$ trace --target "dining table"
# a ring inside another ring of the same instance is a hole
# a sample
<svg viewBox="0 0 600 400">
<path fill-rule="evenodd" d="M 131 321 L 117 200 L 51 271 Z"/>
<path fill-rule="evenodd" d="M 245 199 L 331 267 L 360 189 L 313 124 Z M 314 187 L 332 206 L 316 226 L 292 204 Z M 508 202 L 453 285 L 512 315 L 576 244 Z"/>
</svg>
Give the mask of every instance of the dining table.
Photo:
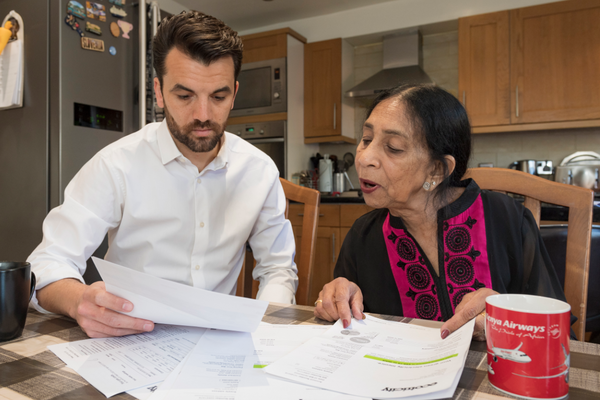
<svg viewBox="0 0 600 400">
<path fill-rule="evenodd" d="M 70 399 L 107 399 L 103 395 L 64 363 L 46 347 L 51 345 L 88 339 L 86 335 L 73 319 L 55 314 L 43 314 L 30 308 L 22 336 L 16 339 L 0 343 L 0 399 L 20 400 L 29 399 L 49 400 Z M 572 340 L 570 344 L 570 356 L 569 400 L 600 399 L 600 345 Z M 452 399 L 493 400 L 516 398 L 503 393 L 492 387 L 488 379 L 487 347 L 485 342 L 472 341 L 462 374 L 456 390 Z M 293 324 L 297 325 L 316 324 L 333 324 L 314 317 L 313 307 L 270 303 L 263 318 L 264 322 L 275 324 Z M 426 321 L 402 317 L 371 314 L 376 317 L 406 323 L 430 326 L 439 326 L 440 322 Z M 120 393 L 111 399 L 136 399 L 126 393 Z"/>
</svg>

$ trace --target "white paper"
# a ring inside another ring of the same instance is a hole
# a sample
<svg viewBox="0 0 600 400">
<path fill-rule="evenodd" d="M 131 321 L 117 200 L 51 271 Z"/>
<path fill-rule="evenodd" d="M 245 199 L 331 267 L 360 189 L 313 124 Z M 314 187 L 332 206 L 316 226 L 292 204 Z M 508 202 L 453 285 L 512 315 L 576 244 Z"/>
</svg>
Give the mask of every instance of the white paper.
<svg viewBox="0 0 600 400">
<path fill-rule="evenodd" d="M 156 325 L 152 332 L 113 338 L 91 339 L 49 346 L 48 349 L 55 353 L 59 358 L 107 397 L 129 390 L 153 385 L 164 380 L 173 369 L 178 365 L 194 346 L 206 330 L 202 328 L 164 325 Z"/>
<path fill-rule="evenodd" d="M 106 290 L 110 293 L 128 300 L 134 304 L 134 310 L 124 314 L 135 317 L 150 320 L 156 323 L 202 327 L 247 332 L 252 332 L 257 328 L 268 306 L 268 302 L 223 294 L 197 288 L 163 279 L 112 263 L 107 261 L 92 257 L 95 264 L 106 286 Z"/>
<path fill-rule="evenodd" d="M 267 373 L 308 385 L 349 394 L 374 398 L 395 398 L 435 393 L 450 388 L 456 380 L 464 365 L 474 329 L 474 319 L 444 340 L 440 339 L 439 329 L 419 326 L 383 320 L 368 316 L 364 321 L 353 320 L 351 326 L 344 330 L 340 320 L 323 335 L 311 339 L 296 349 L 265 368 Z"/>
<path fill-rule="evenodd" d="M 327 331 L 330 326 L 308 325 L 270 325 L 262 323 L 254 334 L 213 330 L 209 331 L 203 336 L 182 365 L 167 378 L 149 400 L 164 400 L 168 399 L 189 400 L 211 399 L 228 400 L 270 399 L 287 400 L 327 400 L 331 399 L 344 400 L 357 400 L 361 398 L 302 385 L 266 374 L 263 367 L 289 352 L 309 339 Z"/>
</svg>

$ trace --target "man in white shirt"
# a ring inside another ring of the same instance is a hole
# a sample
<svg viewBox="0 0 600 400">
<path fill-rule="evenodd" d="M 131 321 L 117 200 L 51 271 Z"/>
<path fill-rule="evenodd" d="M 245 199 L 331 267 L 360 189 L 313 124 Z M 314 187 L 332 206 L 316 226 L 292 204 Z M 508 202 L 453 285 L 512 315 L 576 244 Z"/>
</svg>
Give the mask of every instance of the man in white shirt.
<svg viewBox="0 0 600 400">
<path fill-rule="evenodd" d="M 90 337 L 117 336 L 153 330 L 153 322 L 128 316 L 115 311 L 131 311 L 134 306 L 131 302 L 107 293 L 102 281 L 86 286 L 82 278 L 86 261 L 108 233 L 109 249 L 105 258 L 110 261 L 163 278 L 226 294 L 234 294 L 244 255 L 245 244 L 248 240 L 258 263 L 252 275 L 261 282 L 257 298 L 292 304 L 297 284 L 297 271 L 294 262 L 295 245 L 290 222 L 284 219 L 285 199 L 276 166 L 270 158 L 246 142 L 223 130 L 239 86 L 236 80 L 241 65 L 242 44 L 237 34 L 219 20 L 198 12 L 187 12 L 163 20 L 155 37 L 153 50 L 157 77 L 154 82 L 158 105 L 164 108 L 165 121 L 149 125 L 101 150 L 83 167 L 66 188 L 64 203 L 50 212 L 43 224 L 44 238 L 28 259 L 38 279 L 37 290 L 31 304 L 42 312 L 48 311 L 72 316 Z"/>
</svg>

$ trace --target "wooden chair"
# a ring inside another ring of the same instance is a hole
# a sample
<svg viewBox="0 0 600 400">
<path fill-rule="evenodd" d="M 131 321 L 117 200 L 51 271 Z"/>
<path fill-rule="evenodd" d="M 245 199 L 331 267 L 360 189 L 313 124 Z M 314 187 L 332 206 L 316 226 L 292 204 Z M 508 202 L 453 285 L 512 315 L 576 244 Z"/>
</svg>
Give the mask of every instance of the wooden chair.
<svg viewBox="0 0 600 400">
<path fill-rule="evenodd" d="M 307 305 L 310 291 L 311 279 L 315 255 L 318 221 L 318 214 L 320 199 L 320 193 L 316 190 L 299 186 L 280 178 L 286 198 L 286 208 L 285 217 L 288 218 L 289 206 L 289 202 L 292 201 L 304 204 L 303 221 L 302 226 L 301 239 L 300 243 L 296 243 L 296 255 L 295 259 L 298 270 L 298 275 L 299 281 L 296 296 L 296 302 L 300 305 Z M 255 298 L 258 290 L 258 281 L 253 281 L 252 276 L 252 268 L 246 268 L 247 265 L 255 266 L 255 261 L 248 251 L 243 267 L 238 278 L 237 290 L 236 295 L 241 296 Z"/>
<path fill-rule="evenodd" d="M 507 193 L 519 194 L 525 197 L 524 205 L 531 211 L 538 225 L 540 224 L 541 202 L 569 207 L 566 259 L 566 270 L 564 286 L 565 296 L 572 309 L 573 314 L 578 318 L 577 322 L 573 325 L 573 329 L 579 340 L 584 340 L 587 302 L 590 250 L 594 194 L 592 190 L 551 181 L 519 171 L 501 168 L 475 168 L 467 171 L 466 178 L 473 178 L 480 188 Z"/>
</svg>

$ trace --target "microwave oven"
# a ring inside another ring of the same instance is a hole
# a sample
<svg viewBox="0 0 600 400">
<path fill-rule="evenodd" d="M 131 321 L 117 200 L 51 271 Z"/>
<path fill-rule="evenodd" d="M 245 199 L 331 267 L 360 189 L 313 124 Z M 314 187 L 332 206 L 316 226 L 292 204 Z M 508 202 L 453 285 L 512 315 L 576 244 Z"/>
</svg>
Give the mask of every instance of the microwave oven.
<svg viewBox="0 0 600 400">
<path fill-rule="evenodd" d="M 238 78 L 239 88 L 230 117 L 275 113 L 287 111 L 287 78 L 286 57 L 243 64 Z"/>
</svg>

